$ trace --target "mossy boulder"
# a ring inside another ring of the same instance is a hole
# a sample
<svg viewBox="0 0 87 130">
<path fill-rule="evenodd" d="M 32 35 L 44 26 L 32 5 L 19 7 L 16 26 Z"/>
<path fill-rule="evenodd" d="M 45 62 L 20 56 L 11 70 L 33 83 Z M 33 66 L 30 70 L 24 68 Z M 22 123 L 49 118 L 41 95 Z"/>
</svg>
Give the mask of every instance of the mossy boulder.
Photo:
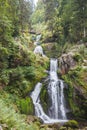
<svg viewBox="0 0 87 130">
<path fill-rule="evenodd" d="M 72 128 L 75 129 L 79 127 L 79 126 L 78 122 L 74 120 L 71 120 L 67 122 L 64 124 L 64 127 L 68 128 Z"/>
<path fill-rule="evenodd" d="M 47 86 L 45 85 L 43 85 L 40 95 L 40 97 L 43 108 L 46 113 L 48 113 L 48 111 L 50 104 L 50 98 L 48 93 Z"/>
<path fill-rule="evenodd" d="M 63 126 L 62 127 L 61 126 L 59 130 L 67 130 L 67 128 Z"/>
</svg>

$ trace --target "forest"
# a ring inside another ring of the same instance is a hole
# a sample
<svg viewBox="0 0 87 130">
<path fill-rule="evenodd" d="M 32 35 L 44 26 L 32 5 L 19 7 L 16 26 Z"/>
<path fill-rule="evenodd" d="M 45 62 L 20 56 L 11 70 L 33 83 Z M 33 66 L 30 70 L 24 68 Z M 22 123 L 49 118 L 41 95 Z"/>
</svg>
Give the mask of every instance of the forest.
<svg viewBox="0 0 87 130">
<path fill-rule="evenodd" d="M 0 130 L 87 130 L 87 0 L 38 0 L 36 4 L 34 0 L 0 0 Z"/>
</svg>

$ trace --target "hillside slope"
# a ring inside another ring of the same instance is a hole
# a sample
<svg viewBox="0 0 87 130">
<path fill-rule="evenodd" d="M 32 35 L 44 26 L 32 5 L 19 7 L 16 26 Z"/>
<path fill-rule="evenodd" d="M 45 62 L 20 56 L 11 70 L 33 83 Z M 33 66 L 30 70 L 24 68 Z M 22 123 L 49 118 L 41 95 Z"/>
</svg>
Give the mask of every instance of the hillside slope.
<svg viewBox="0 0 87 130">
<path fill-rule="evenodd" d="M 67 96 L 74 118 L 78 119 L 87 120 L 87 47 L 83 44 L 81 45 L 76 45 L 74 46 L 70 49 L 69 50 L 66 54 L 62 54 L 62 55 L 59 59 L 60 72 L 62 75 L 63 80 L 64 78 L 65 84 L 66 82 L 68 86 L 66 86 L 66 91 L 68 96 Z"/>
<path fill-rule="evenodd" d="M 15 128 L 13 129 L 23 130 L 28 129 L 31 127 L 33 130 L 33 126 L 29 126 L 26 120 L 28 120 L 26 115 L 33 115 L 34 113 L 34 109 L 33 104 L 29 96 L 28 96 L 32 90 L 33 90 L 36 83 L 42 81 L 40 80 L 46 76 L 45 70 L 48 68 L 49 59 L 46 57 L 44 57 L 44 58 L 39 55 L 35 55 L 33 52 L 33 51 L 35 47 L 32 40 L 32 36 L 30 34 L 26 33 L 24 33 L 14 39 L 12 38 L 8 40 L 10 41 L 4 41 L 0 43 L 0 98 L 1 96 L 0 103 L 0 112 L 1 114 L 0 119 L 0 123 L 3 127 L 3 129 L 10 129 L 8 130 Z M 32 124 L 32 118 L 28 119 L 30 120 L 29 123 Z M 34 125 L 34 129 L 37 129 L 37 125 L 36 128 Z M 8 112 L 9 110 L 10 112 L 10 113 Z M 24 120 L 21 119 L 24 118 Z"/>
</svg>

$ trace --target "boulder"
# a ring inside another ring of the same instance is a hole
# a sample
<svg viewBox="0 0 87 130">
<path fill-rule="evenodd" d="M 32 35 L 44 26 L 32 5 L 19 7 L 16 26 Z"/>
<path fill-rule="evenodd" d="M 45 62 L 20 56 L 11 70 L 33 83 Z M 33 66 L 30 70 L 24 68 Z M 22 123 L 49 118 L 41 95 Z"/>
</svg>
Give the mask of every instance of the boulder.
<svg viewBox="0 0 87 130">
<path fill-rule="evenodd" d="M 59 64 L 60 72 L 62 75 L 67 73 L 70 69 L 74 68 L 76 64 L 76 62 L 73 58 L 73 55 L 75 54 L 71 53 L 67 53 L 69 54 L 64 54 L 60 57 L 58 61 L 59 61 Z"/>
</svg>

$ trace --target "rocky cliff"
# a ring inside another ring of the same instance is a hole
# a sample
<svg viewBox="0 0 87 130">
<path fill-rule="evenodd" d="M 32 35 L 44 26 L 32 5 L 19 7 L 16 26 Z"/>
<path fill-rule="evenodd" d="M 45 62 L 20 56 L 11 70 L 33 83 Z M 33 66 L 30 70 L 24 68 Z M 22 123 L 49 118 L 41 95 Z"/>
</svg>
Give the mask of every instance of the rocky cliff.
<svg viewBox="0 0 87 130">
<path fill-rule="evenodd" d="M 63 55 L 59 58 L 58 62 L 59 60 L 59 64 L 60 72 L 61 73 L 63 80 L 64 78 L 65 83 L 67 83 L 68 87 L 67 86 L 66 91 L 68 99 L 70 106 L 71 109 L 74 116 L 79 119 L 81 118 L 82 119 L 87 119 L 87 90 L 87 49 L 85 45 L 79 45 L 75 46 L 68 51 L 67 54 L 61 54 Z"/>
</svg>

